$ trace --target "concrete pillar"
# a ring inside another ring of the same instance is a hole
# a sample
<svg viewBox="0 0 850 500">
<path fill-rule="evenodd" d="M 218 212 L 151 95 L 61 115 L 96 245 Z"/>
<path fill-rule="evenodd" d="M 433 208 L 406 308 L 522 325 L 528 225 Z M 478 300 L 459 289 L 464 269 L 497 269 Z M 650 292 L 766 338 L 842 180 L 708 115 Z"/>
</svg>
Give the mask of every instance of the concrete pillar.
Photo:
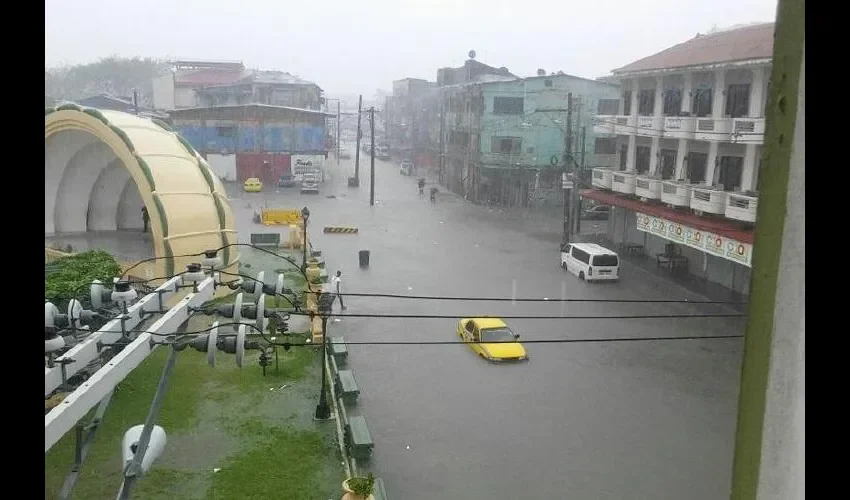
<svg viewBox="0 0 850 500">
<path fill-rule="evenodd" d="M 629 172 L 635 172 L 636 168 L 636 134 L 630 134 L 629 138 L 627 154 L 626 171 Z"/>
<path fill-rule="evenodd" d="M 640 90 L 639 79 L 634 79 L 632 86 L 630 115 L 636 120 L 638 115 L 638 93 Z M 636 127 L 637 123 L 632 124 Z"/>
<path fill-rule="evenodd" d="M 713 185 L 715 181 L 715 177 L 717 170 L 717 164 L 719 160 L 718 153 L 718 149 L 719 143 L 714 141 L 709 143 L 709 150 L 705 174 L 705 178 L 701 180 L 697 180 L 691 179 L 692 182 L 703 182 L 709 185 Z"/>
<path fill-rule="evenodd" d="M 681 109 L 682 113 L 690 113 L 691 111 L 692 101 L 693 97 L 691 95 L 693 88 L 693 73 L 688 72 L 683 75 L 684 79 L 684 83 L 683 87 Z"/>
<path fill-rule="evenodd" d="M 715 79 L 712 97 L 712 116 L 714 119 L 723 118 L 725 111 L 726 74 L 726 70 L 720 70 L 715 73 Z"/>
<path fill-rule="evenodd" d="M 765 74 L 765 67 L 759 67 L 752 70 L 752 83 L 750 87 L 750 95 L 748 116 L 753 118 L 762 117 L 762 101 L 764 100 Z"/>
<path fill-rule="evenodd" d="M 688 139 L 679 139 L 678 144 L 677 159 L 674 180 L 679 180 L 685 178 L 687 174 L 686 169 L 686 160 L 688 153 Z"/>
<path fill-rule="evenodd" d="M 753 144 L 747 144 L 743 161 L 741 184 L 741 191 L 748 191 L 756 189 L 758 160 L 757 151 L 757 145 Z"/>
<path fill-rule="evenodd" d="M 660 159 L 660 137 L 652 137 L 650 158 L 649 175 L 656 175 L 659 167 Z"/>
<path fill-rule="evenodd" d="M 621 94 L 621 98 L 619 102 L 618 115 L 625 115 L 625 109 L 626 103 L 625 96 Z M 631 81 L 627 80 L 623 80 L 621 84 L 622 94 L 629 90 Z M 629 98 L 631 102 L 631 95 Z"/>
<path fill-rule="evenodd" d="M 653 117 L 659 117 L 662 115 L 663 107 L 663 92 L 664 88 L 663 83 L 663 76 L 657 76 L 656 79 L 654 101 Z"/>
</svg>

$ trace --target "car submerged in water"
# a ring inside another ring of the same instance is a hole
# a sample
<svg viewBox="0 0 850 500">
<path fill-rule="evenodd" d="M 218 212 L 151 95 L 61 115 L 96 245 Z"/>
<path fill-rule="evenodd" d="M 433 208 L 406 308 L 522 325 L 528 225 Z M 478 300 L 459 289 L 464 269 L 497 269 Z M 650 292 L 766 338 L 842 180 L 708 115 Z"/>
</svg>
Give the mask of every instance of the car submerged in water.
<svg viewBox="0 0 850 500">
<path fill-rule="evenodd" d="M 302 178 L 300 190 L 301 193 L 310 193 L 319 194 L 319 184 L 318 177 L 313 173 L 305 173 Z"/>
</svg>

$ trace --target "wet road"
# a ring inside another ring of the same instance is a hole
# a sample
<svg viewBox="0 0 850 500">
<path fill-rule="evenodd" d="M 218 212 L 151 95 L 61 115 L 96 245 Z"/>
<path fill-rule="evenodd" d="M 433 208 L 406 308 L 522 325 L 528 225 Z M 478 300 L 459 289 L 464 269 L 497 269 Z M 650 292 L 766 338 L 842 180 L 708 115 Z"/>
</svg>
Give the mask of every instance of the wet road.
<svg viewBox="0 0 850 500">
<path fill-rule="evenodd" d="M 521 365 L 491 365 L 478 358 L 464 345 L 406 346 L 349 346 L 349 362 L 362 389 L 359 407 L 366 416 L 376 445 L 371 468 L 386 481 L 389 496 L 395 499 L 713 499 L 728 498 L 742 343 L 741 339 L 681 341 L 607 342 L 526 345 L 531 361 Z M 587 284 L 559 269 L 558 238 L 547 221 L 504 215 L 442 193 L 435 207 L 418 196 L 414 178 L 399 176 L 396 163 L 376 162 L 376 207 L 368 205 L 368 159 L 361 164 L 361 188 L 348 189 L 344 181 L 353 169 L 346 160 L 319 195 L 299 195 L 296 189 L 250 194 L 230 185 L 241 240 L 262 227 L 251 222 L 252 207 L 311 208 L 311 239 L 327 258 L 330 272 L 341 268 L 346 291 L 478 296 L 527 297 L 616 299 L 701 299 L 625 263 L 618 284 Z M 350 298 L 348 313 L 481 315 L 546 315 L 690 314 L 732 311 L 720 306 L 679 304 L 452 302 Z M 741 318 L 677 319 L 507 320 L 525 340 L 735 334 L 744 331 Z M 390 319 L 342 318 L 329 333 L 360 341 L 426 341 L 455 340 L 453 319 Z M 332 224 L 359 226 L 360 235 L 321 234 L 320 227 Z M 371 268 L 358 269 L 357 250 L 371 250 Z"/>
</svg>

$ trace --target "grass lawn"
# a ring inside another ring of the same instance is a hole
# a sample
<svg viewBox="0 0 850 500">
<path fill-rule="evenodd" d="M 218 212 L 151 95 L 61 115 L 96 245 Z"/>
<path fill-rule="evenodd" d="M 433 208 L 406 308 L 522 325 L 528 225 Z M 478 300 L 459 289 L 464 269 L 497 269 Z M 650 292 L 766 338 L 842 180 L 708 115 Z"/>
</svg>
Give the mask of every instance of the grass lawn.
<svg viewBox="0 0 850 500">
<path fill-rule="evenodd" d="M 264 377 L 257 361 L 259 352 L 248 351 L 243 369 L 236 368 L 233 356 L 219 352 L 214 369 L 206 364 L 206 355 L 189 348 L 180 352 L 158 421 L 168 434 L 166 450 L 148 474 L 137 483 L 133 497 L 148 499 L 261 499 L 275 498 L 324 500 L 339 496 L 343 473 L 335 440 L 335 428 L 332 423 L 316 424 L 312 419 L 320 385 L 320 354 L 313 348 L 293 348 L 289 352 L 279 351 L 279 370 L 272 363 Z M 160 347 L 121 383 L 106 413 L 74 490 L 73 499 L 114 499 L 121 482 L 120 442 L 124 432 L 131 426 L 143 423 L 167 355 L 166 347 Z M 73 462 L 74 434 L 72 430 L 56 444 L 45 457 L 46 499 L 55 498 Z M 202 329 L 212 321 L 212 317 L 192 317 L 189 329 Z"/>
</svg>

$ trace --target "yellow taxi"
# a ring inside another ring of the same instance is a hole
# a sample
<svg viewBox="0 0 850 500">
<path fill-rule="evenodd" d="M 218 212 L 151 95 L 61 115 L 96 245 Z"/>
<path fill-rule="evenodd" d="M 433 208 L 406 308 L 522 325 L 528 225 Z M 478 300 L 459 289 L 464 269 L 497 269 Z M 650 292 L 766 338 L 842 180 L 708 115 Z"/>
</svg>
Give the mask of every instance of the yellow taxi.
<svg viewBox="0 0 850 500">
<path fill-rule="evenodd" d="M 258 192 L 262 191 L 262 183 L 260 179 L 255 177 L 246 179 L 244 183 L 244 192 Z"/>
<path fill-rule="evenodd" d="M 507 361 L 524 361 L 529 359 L 523 345 L 518 340 L 520 336 L 512 331 L 502 319 L 487 317 L 485 318 L 466 318 L 460 319 L 457 325 L 457 334 L 465 342 L 480 356 L 490 361 L 498 362 Z"/>
</svg>

